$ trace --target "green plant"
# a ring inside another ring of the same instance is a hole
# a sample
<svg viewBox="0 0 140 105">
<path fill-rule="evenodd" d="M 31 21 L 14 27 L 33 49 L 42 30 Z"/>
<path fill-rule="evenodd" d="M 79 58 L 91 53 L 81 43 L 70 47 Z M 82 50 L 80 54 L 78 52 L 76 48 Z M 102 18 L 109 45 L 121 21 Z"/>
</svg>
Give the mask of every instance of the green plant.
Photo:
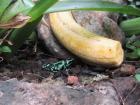
<svg viewBox="0 0 140 105">
<path fill-rule="evenodd" d="M 8 47 L 10 50 L 8 51 L 10 54 L 16 51 L 31 34 L 32 32 L 35 28 L 39 21 L 40 21 L 43 14 L 43 13 L 47 13 L 60 11 L 75 10 L 87 10 L 106 11 L 115 12 L 132 15 L 136 16 L 140 16 L 140 9 L 135 7 L 118 4 L 116 3 L 99 0 L 38 0 L 38 2 L 37 3 L 33 3 L 32 0 L 1 0 L 0 7 L 0 38 L 8 41 L 12 43 L 12 44 L 7 43 L 6 41 L 2 41 L 0 47 L 1 49 L 3 45 L 4 46 Z M 123 21 L 120 25 L 124 31 L 128 34 L 128 33 L 132 34 L 136 34 L 140 33 L 139 29 L 140 21 L 139 23 L 140 19 L 138 18 L 134 19 L 128 20 L 127 21 Z M 12 30 L 9 35 L 5 38 L 6 32 L 10 30 Z M 4 50 L 0 50 L 0 53 L 6 54 Z M 17 16 L 20 15 L 21 17 L 17 19 Z"/>
<path fill-rule="evenodd" d="M 1 46 L 4 45 L 11 49 L 11 52 L 8 53 L 12 53 L 16 51 L 30 35 L 35 28 L 36 26 L 39 22 L 40 21 L 43 14 L 46 10 L 47 9 L 55 3 L 58 1 L 56 0 L 41 0 L 36 4 L 33 3 L 32 0 L 13 0 L 15 1 L 7 0 L 2 0 L 0 8 L 0 29 L 1 27 L 0 33 L 2 33 L 7 32 L 3 29 L 8 29 L 12 30 L 12 31 L 9 36 L 6 37 L 6 41 L 7 40 L 13 43 L 13 45 L 10 45 L 6 43 L 2 42 L 1 41 Z M 18 15 L 21 14 L 22 14 L 22 17 L 16 20 L 16 19 L 13 18 Z M 27 21 L 23 20 L 23 19 L 28 16 L 31 17 L 26 19 L 28 19 Z M 4 37 L 3 34 L 0 34 L 1 39 L 5 38 Z M 5 55 L 5 51 L 3 50 L 1 50 L 0 53 L 4 53 Z"/>
</svg>

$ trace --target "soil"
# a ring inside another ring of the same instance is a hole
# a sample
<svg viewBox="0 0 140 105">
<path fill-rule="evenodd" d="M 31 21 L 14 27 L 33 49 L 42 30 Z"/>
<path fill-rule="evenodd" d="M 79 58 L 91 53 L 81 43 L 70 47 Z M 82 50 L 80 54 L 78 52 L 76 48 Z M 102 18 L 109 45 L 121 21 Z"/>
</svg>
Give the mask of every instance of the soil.
<svg viewBox="0 0 140 105">
<path fill-rule="evenodd" d="M 64 70 L 61 72 L 53 73 L 42 69 L 42 64 L 52 63 L 63 60 L 55 57 L 48 52 L 43 49 L 40 43 L 36 48 L 36 53 L 34 49 L 36 45 L 29 42 L 22 47 L 22 48 L 18 50 L 16 54 L 6 62 L 6 61 L 1 62 L 0 71 L 0 81 L 4 81 L 0 83 L 0 90 L 5 98 L 0 98 L 0 105 L 12 105 L 6 102 L 13 102 L 13 105 L 19 105 L 19 100 L 22 105 L 36 105 L 82 105 L 81 103 L 85 103 L 83 105 L 140 105 L 139 101 L 140 95 L 139 89 L 140 87 L 133 77 L 137 68 L 139 67 L 136 66 L 138 62 L 132 62 L 130 63 L 126 61 L 118 68 L 108 69 L 104 67 L 98 66 L 90 66 L 83 63 L 76 59 L 73 63 L 69 68 L 69 73 Z M 69 84 L 66 79 L 71 77 L 76 78 L 76 81 L 73 80 L 75 84 Z M 100 91 L 93 94 L 92 91 Z M 15 95 L 14 99 L 9 97 L 13 96 L 11 95 Z M 55 97 L 56 101 L 52 100 L 52 97 Z M 14 78 L 19 80 L 10 80 Z M 46 96 L 49 101 L 46 101 Z M 27 84 L 31 82 L 33 84 Z M 67 88 L 68 85 L 71 88 Z M 48 93 L 44 93 L 45 90 Z M 59 90 L 59 96 L 57 95 Z M 43 98 L 37 98 L 41 96 Z M 2 90 L 6 88 L 7 86 L 6 90 Z M 79 98 L 82 97 L 82 99 Z"/>
<path fill-rule="evenodd" d="M 65 79 L 70 75 L 74 75 L 78 76 L 83 75 L 88 75 L 95 76 L 99 73 L 107 74 L 103 71 L 106 71 L 106 68 L 98 66 L 90 66 L 86 64 L 85 64 L 78 59 L 76 59 L 74 60 L 72 65 L 66 69 L 69 69 L 69 73 L 64 70 L 56 73 L 50 72 L 44 69 L 42 69 L 43 64 L 53 63 L 58 61 L 65 60 L 67 59 L 57 58 L 48 52 L 43 49 L 42 44 L 39 43 L 37 47 L 33 43 L 29 42 L 27 43 L 29 44 L 24 44 L 11 58 L 6 61 L 5 60 L 0 63 L 0 80 L 7 80 L 12 78 L 16 78 L 19 80 L 23 80 L 30 82 L 35 82 L 39 83 L 43 81 L 45 81 L 43 80 L 50 77 L 55 78 L 60 77 Z M 34 49 L 38 50 L 35 53 Z"/>
</svg>

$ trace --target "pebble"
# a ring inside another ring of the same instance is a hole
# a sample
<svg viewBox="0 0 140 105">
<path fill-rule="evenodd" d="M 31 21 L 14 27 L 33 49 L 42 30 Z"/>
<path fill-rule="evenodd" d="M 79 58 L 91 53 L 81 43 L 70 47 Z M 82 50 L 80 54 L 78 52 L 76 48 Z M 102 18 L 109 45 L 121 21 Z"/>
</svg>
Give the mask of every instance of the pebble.
<svg viewBox="0 0 140 105">
<path fill-rule="evenodd" d="M 68 76 L 67 80 L 67 84 L 70 85 L 77 85 L 79 82 L 79 80 L 77 76 Z"/>
</svg>

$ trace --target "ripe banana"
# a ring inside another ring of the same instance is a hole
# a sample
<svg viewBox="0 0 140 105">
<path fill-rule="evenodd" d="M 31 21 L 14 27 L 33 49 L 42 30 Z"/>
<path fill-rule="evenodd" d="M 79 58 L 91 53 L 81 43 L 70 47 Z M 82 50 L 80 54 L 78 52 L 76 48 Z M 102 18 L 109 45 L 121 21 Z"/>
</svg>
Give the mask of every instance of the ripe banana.
<svg viewBox="0 0 140 105">
<path fill-rule="evenodd" d="M 117 67 L 118 66 L 122 63 L 124 55 L 124 53 L 120 42 L 97 35 L 94 33 L 92 33 L 82 27 L 78 24 L 77 24 L 72 15 L 71 12 L 58 12 L 56 13 L 51 13 L 49 14 L 50 22 L 52 29 L 56 37 L 64 47 L 77 56 L 87 61 L 91 64 L 100 64 L 108 66 L 113 66 Z"/>
</svg>

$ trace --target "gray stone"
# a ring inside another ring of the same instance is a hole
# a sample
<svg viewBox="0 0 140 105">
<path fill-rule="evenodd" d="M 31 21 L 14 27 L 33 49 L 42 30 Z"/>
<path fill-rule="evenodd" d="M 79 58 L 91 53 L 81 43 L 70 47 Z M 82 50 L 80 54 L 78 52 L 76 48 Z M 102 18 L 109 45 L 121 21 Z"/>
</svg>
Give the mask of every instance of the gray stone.
<svg viewBox="0 0 140 105">
<path fill-rule="evenodd" d="M 88 84 L 87 86 L 79 85 L 71 87 L 72 86 L 67 86 L 64 82 L 60 81 L 49 81 L 46 83 L 39 83 L 41 84 L 35 83 L 30 83 L 19 81 L 15 79 L 10 80 L 6 81 L 0 82 L 0 105 L 121 105 L 122 101 L 120 98 L 125 99 L 126 97 L 125 104 L 126 105 L 133 105 L 137 102 L 138 104 L 138 100 L 140 96 L 140 92 L 137 90 L 140 89 L 140 85 L 137 84 L 137 87 L 135 88 L 134 87 L 136 83 L 134 79 L 130 77 L 126 77 L 128 78 L 120 78 L 108 81 L 106 81 L 96 82 L 92 84 Z M 132 94 L 130 95 L 129 95 L 133 88 L 135 89 Z"/>
</svg>

